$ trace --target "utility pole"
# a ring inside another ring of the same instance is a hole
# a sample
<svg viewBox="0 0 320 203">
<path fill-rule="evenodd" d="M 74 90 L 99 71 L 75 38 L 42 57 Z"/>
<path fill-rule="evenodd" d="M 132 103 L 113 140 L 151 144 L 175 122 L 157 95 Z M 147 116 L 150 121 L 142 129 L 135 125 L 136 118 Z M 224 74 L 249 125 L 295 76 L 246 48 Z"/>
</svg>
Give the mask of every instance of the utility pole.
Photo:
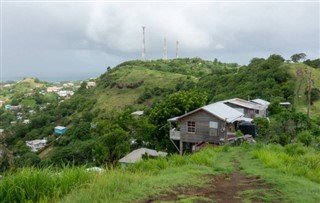
<svg viewBox="0 0 320 203">
<path fill-rule="evenodd" d="M 147 27 L 143 26 L 142 27 L 143 32 L 142 47 L 142 60 L 145 61 L 146 61 L 146 53 L 145 38 L 145 28 Z"/>
<path fill-rule="evenodd" d="M 167 60 L 167 44 L 166 37 L 164 38 L 163 51 L 163 60 Z"/>
</svg>

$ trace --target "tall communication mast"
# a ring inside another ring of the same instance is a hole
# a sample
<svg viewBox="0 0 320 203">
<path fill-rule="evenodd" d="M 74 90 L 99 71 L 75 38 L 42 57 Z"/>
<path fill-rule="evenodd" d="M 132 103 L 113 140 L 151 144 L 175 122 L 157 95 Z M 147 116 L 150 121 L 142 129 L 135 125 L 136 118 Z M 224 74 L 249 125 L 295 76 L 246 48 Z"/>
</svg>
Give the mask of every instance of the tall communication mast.
<svg viewBox="0 0 320 203">
<path fill-rule="evenodd" d="M 166 38 L 164 38 L 163 51 L 163 60 L 167 60 L 167 43 Z"/>
<path fill-rule="evenodd" d="M 145 61 L 146 61 L 146 53 L 145 38 L 145 28 L 147 27 L 143 26 L 142 27 L 143 33 L 142 48 L 142 60 Z"/>
<path fill-rule="evenodd" d="M 179 54 L 178 56 L 179 50 L 179 41 L 177 39 L 176 44 L 176 58 L 179 58 Z"/>
</svg>

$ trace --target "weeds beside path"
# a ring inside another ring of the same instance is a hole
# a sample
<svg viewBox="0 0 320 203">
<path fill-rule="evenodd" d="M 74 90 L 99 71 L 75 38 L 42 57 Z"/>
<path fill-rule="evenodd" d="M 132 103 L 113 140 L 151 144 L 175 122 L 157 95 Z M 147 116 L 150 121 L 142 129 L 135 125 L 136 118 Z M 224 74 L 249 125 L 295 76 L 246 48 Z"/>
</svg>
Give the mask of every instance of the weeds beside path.
<svg viewBox="0 0 320 203">
<path fill-rule="evenodd" d="M 181 186 L 174 188 L 171 192 L 157 196 L 151 197 L 144 201 L 142 201 L 143 203 L 160 202 L 217 202 L 225 203 L 226 202 L 230 203 L 247 202 L 283 202 L 282 196 L 280 192 L 274 189 L 273 189 L 272 185 L 268 184 L 258 176 L 249 176 L 240 171 L 240 164 L 237 159 L 234 163 L 235 171 L 229 174 L 225 175 L 217 175 L 219 176 L 209 175 L 205 176 L 204 179 L 209 180 L 209 183 L 204 186 L 198 187 L 192 186 L 184 187 L 186 186 Z"/>
</svg>

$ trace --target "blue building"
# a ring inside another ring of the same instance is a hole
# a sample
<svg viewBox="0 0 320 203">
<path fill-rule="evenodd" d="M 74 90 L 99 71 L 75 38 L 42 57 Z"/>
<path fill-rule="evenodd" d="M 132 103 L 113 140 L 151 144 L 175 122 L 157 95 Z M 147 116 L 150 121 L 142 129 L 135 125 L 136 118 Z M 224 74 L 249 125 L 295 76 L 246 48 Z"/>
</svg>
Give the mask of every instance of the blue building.
<svg viewBox="0 0 320 203">
<path fill-rule="evenodd" d="M 65 133 L 67 128 L 62 126 L 56 126 L 55 129 L 55 133 L 58 134 L 64 134 Z"/>
</svg>

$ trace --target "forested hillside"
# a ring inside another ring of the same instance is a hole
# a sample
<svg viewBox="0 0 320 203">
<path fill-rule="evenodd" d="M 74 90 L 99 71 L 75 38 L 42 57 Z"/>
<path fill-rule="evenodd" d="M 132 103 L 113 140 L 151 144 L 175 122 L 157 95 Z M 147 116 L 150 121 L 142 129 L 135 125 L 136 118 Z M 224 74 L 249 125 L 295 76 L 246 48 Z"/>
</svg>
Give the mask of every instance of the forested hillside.
<svg viewBox="0 0 320 203">
<path fill-rule="evenodd" d="M 97 86 L 87 89 L 87 83 L 83 82 L 75 94 L 70 98 L 60 102 L 54 98 L 48 103 L 49 97 L 43 95 L 39 97 L 45 99 L 40 102 L 48 104 L 42 109 L 37 109 L 37 113 L 31 116 L 29 125 L 18 122 L 15 126 L 10 125 L 10 119 L 3 120 L 5 131 L 2 141 L 5 147 L 4 154 L 7 158 L 2 160 L 1 170 L 23 166 L 38 166 L 74 164 L 79 165 L 116 165 L 118 159 L 127 153 L 139 147 L 148 147 L 175 153 L 175 149 L 168 138 L 168 130 L 167 119 L 176 116 L 183 114 L 208 103 L 236 97 L 244 99 L 262 98 L 271 102 L 270 111 L 274 122 L 268 124 L 264 121 L 256 121 L 260 127 L 259 134 L 263 140 L 284 144 L 295 141 L 300 133 L 305 133 L 302 138 L 318 135 L 320 131 L 318 126 L 320 122 L 316 112 L 319 112 L 319 102 L 316 89 L 319 89 L 319 70 L 305 65 L 294 63 L 287 63 L 280 55 L 272 55 L 266 59 L 255 58 L 246 66 L 224 63 L 217 60 L 207 61 L 198 58 L 148 61 L 131 61 L 125 62 L 113 68 L 108 68 L 106 72 L 96 79 Z M 306 90 L 306 80 L 297 80 L 296 71 L 300 66 L 308 71 L 312 70 L 314 94 L 311 111 L 312 119 L 306 117 L 306 95 L 298 96 Z M 31 152 L 24 142 L 28 140 L 45 138 L 49 141 L 46 148 L 38 152 Z M 56 125 L 67 126 L 67 132 L 62 135 L 54 134 L 53 129 Z M 279 102 L 290 101 L 293 105 L 293 111 L 280 107 Z M 138 118 L 130 114 L 136 110 L 144 110 L 144 115 Z M 10 113 L 2 109 L 0 117 L 15 118 Z M 293 131 L 285 127 L 293 122 L 296 127 Z M 297 94 L 297 82 L 301 82 L 300 88 Z"/>
</svg>

